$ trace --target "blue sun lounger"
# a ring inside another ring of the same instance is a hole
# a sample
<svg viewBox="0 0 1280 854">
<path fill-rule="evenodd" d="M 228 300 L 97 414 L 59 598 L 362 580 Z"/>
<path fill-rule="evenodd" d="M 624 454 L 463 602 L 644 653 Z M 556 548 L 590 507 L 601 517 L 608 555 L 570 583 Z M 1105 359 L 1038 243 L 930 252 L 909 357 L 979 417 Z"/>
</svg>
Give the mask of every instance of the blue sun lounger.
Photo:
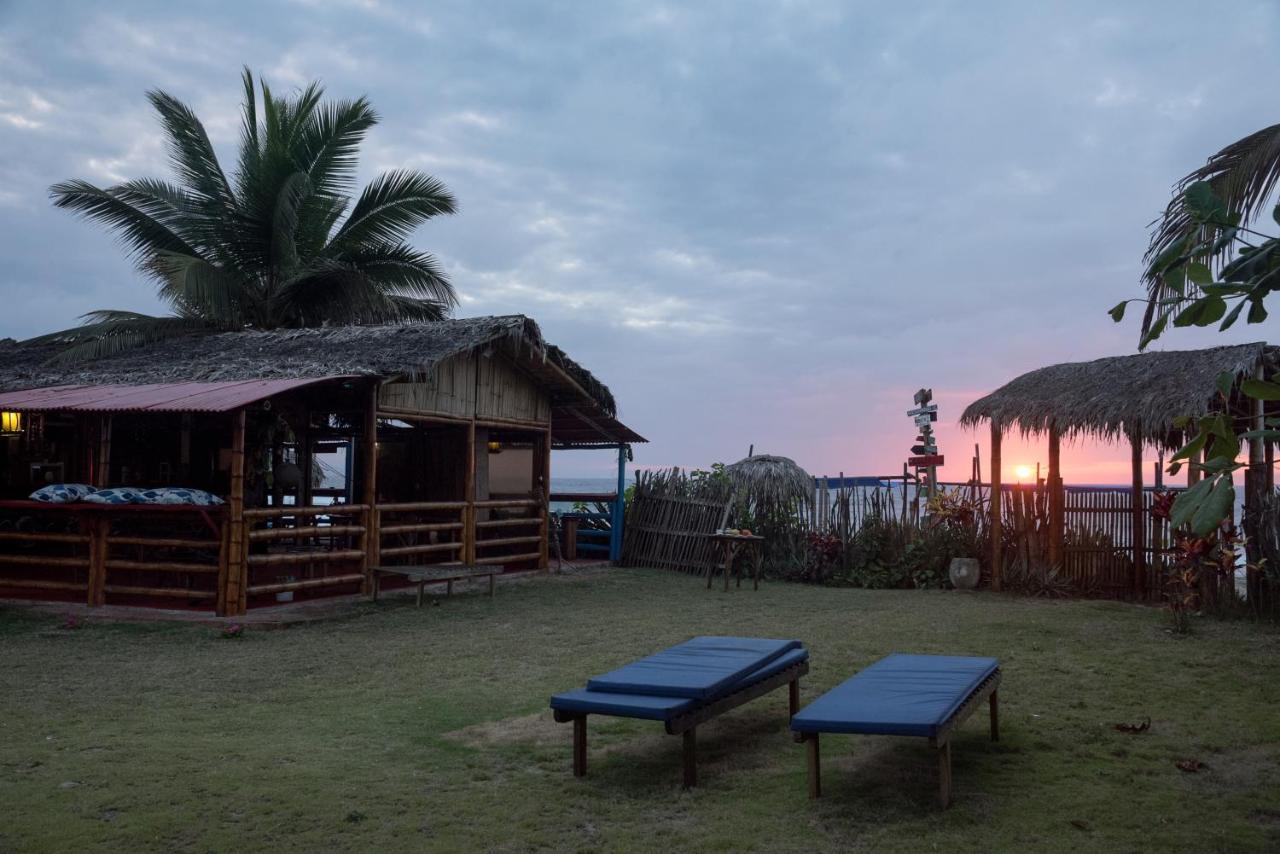
<svg viewBox="0 0 1280 854">
<path fill-rule="evenodd" d="M 696 786 L 696 725 L 785 685 L 789 685 L 790 714 L 795 715 L 799 702 L 799 678 L 808 672 L 808 653 L 799 641 L 732 637 L 697 637 L 590 680 L 585 688 L 554 695 L 550 702 L 556 722 L 573 722 L 573 774 L 580 777 L 586 774 L 586 719 L 593 714 L 663 721 L 667 733 L 683 735 L 683 780 L 686 787 Z"/>
<path fill-rule="evenodd" d="M 998 740 L 998 686 L 1002 677 L 998 661 L 994 658 L 896 654 L 885 657 L 826 693 L 792 716 L 791 727 L 797 740 L 807 745 L 809 796 L 816 799 L 821 793 L 818 738 L 820 733 L 867 734 L 926 737 L 938 752 L 940 785 L 939 798 L 943 809 L 951 803 L 951 761 L 950 742 L 952 731 L 973 713 L 985 699 L 989 702 L 991 740 Z"/>
</svg>

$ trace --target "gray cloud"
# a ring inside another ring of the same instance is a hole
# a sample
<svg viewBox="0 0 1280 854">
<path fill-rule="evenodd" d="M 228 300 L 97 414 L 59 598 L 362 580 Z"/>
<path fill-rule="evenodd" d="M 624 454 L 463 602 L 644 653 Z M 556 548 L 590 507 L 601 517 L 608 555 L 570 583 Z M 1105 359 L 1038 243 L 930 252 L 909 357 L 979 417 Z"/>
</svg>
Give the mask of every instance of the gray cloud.
<svg viewBox="0 0 1280 854">
<path fill-rule="evenodd" d="M 444 179 L 462 201 L 461 215 L 423 228 L 417 243 L 441 256 L 464 299 L 463 314 L 522 312 L 616 389 L 625 419 L 654 441 L 637 456 L 640 463 L 694 465 L 739 456 L 748 445 L 793 456 L 815 471 L 885 471 L 899 465 L 911 428 L 902 413 L 918 385 L 944 390 L 942 438 L 964 476 L 967 438 L 946 423 L 969 398 L 1039 364 L 1133 350 L 1135 329 L 1112 326 L 1103 311 L 1123 296 L 1134 295 L 1147 224 L 1165 203 L 1170 183 L 1222 144 L 1271 121 L 1248 82 L 1275 78 L 1277 15 L 1271 3 L 1236 4 L 1214 23 L 1214 42 L 1234 47 L 1197 62 L 1187 48 L 1203 43 L 1204 13 L 1198 4 L 891 4 L 814 2 L 671 4 L 316 2 L 116 5 L 96 8 L 56 3 L 0 6 L 0 247 L 5 263 L 0 335 L 26 336 L 67 324 L 98 306 L 155 309 L 154 299 L 107 235 L 48 206 L 47 185 L 73 175 L 104 182 L 167 170 L 143 92 L 160 86 L 193 104 L 228 157 L 237 131 L 238 68 L 246 63 L 282 88 L 320 77 L 336 97 L 367 93 L 384 117 L 364 151 L 364 177 L 398 166 L 420 167 Z M 569 457 L 564 471 L 608 470 L 608 461 Z M 1176 334 L 1164 346 L 1199 346 L 1214 336 Z M 1253 327 L 1230 340 L 1263 338 Z"/>
</svg>

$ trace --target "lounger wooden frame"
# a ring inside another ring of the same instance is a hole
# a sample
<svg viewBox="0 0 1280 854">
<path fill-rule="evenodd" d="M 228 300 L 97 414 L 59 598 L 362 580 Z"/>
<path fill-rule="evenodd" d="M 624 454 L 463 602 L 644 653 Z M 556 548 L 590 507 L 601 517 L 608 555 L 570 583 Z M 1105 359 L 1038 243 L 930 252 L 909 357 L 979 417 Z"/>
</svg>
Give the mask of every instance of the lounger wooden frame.
<svg viewBox="0 0 1280 854">
<path fill-rule="evenodd" d="M 789 685 L 789 719 L 799 711 L 799 679 L 810 671 L 808 659 L 798 662 L 765 679 L 691 709 L 665 722 L 666 733 L 683 736 L 683 786 L 688 789 L 697 785 L 696 756 L 696 729 L 698 725 L 775 690 L 784 685 Z M 575 777 L 582 777 L 586 775 L 587 713 L 554 710 L 554 719 L 559 723 L 573 722 L 573 772 Z"/>
<path fill-rule="evenodd" d="M 937 752 L 939 779 L 939 804 L 944 810 L 952 803 L 951 738 L 953 731 L 977 710 L 984 700 L 988 702 L 991 741 L 999 741 L 999 711 L 998 688 L 1002 675 L 998 668 L 969 694 L 965 700 L 929 740 L 930 746 L 935 748 Z M 795 733 L 794 740 L 805 744 L 808 770 L 808 789 L 810 798 L 821 797 L 821 779 L 819 741 L 819 733 Z M 857 733 L 835 733 L 843 735 L 857 735 Z"/>
</svg>

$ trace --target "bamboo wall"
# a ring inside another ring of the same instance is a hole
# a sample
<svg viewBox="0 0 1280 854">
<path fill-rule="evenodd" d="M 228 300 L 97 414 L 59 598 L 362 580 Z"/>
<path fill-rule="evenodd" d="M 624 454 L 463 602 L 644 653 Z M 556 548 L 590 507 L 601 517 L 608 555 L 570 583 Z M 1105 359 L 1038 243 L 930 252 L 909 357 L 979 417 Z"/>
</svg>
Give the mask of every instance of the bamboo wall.
<svg viewBox="0 0 1280 854">
<path fill-rule="evenodd" d="M 379 408 L 383 410 L 413 412 L 454 417 L 545 425 L 550 421 L 551 399 L 545 391 L 511 364 L 506 358 L 496 354 L 488 357 L 466 354 L 444 361 L 428 375 L 415 381 L 385 383 L 379 393 Z"/>
<path fill-rule="evenodd" d="M 476 377 L 475 358 L 468 355 L 447 360 L 436 366 L 432 373 L 413 382 L 393 382 L 383 384 L 379 392 L 378 408 L 440 414 L 468 418 L 476 412 Z"/>
</svg>

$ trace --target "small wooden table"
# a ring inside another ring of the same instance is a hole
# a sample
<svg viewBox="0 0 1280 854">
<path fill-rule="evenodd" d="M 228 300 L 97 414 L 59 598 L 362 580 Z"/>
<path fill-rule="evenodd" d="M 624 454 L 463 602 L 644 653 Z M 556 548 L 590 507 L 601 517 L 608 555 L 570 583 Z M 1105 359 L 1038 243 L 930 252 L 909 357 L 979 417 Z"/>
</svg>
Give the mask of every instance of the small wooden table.
<svg viewBox="0 0 1280 854">
<path fill-rule="evenodd" d="M 758 591 L 763 556 L 762 547 L 765 538 L 757 535 L 713 534 L 709 538 L 721 547 L 724 573 L 724 590 L 728 592 L 730 575 L 733 569 L 737 555 L 744 549 L 752 555 L 754 578 L 753 589 Z M 707 589 L 711 588 L 714 572 L 708 571 Z M 737 575 L 737 586 L 741 587 L 742 575 L 740 570 Z"/>
<path fill-rule="evenodd" d="M 372 599 L 377 601 L 380 590 L 380 580 L 383 575 L 393 575 L 403 577 L 417 584 L 417 606 L 421 608 L 424 598 L 424 589 L 427 584 L 446 583 L 446 595 L 451 595 L 454 581 L 487 576 L 489 580 L 489 594 L 492 598 L 495 593 L 495 578 L 505 570 L 501 565 L 467 566 L 458 565 L 411 566 L 373 567 Z"/>
</svg>

